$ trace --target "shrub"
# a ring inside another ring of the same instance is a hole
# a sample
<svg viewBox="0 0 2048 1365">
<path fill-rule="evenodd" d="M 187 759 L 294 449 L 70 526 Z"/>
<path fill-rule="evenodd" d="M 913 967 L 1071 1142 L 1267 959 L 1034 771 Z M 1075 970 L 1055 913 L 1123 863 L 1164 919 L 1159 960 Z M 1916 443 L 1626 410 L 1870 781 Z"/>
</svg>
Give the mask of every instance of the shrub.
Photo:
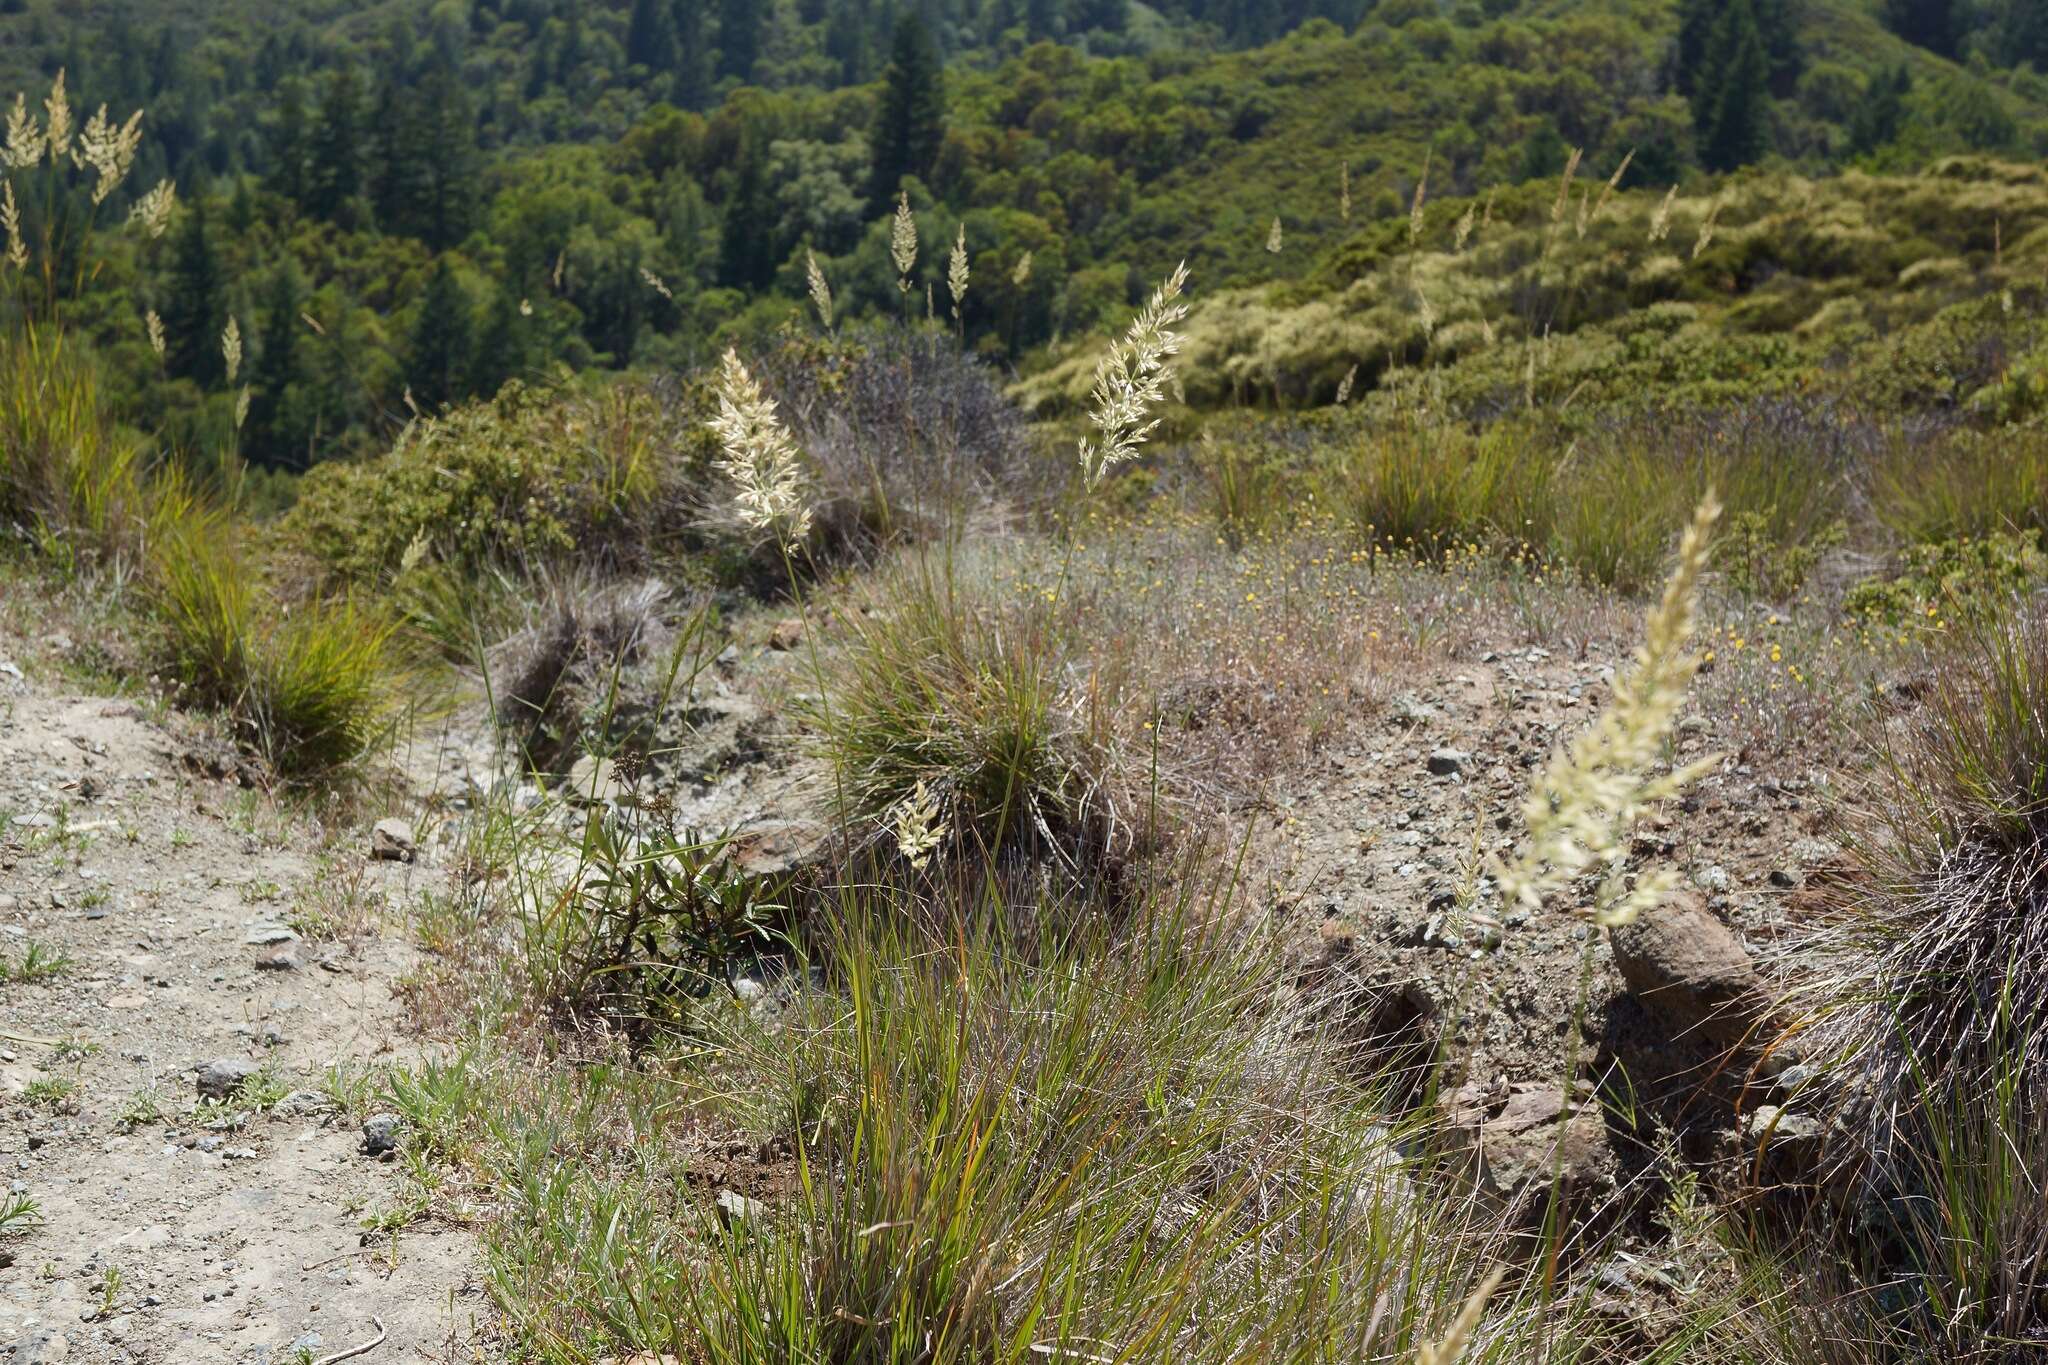
<svg viewBox="0 0 2048 1365">
<path fill-rule="evenodd" d="M 1894 574 L 1867 579 L 1851 587 L 1843 603 L 1848 612 L 1897 625 L 1931 616 L 1970 616 L 2025 594 L 2048 575 L 2048 557 L 2041 552 L 2037 531 L 2015 534 L 2002 533 L 1908 546 Z"/>
<path fill-rule="evenodd" d="M 629 560 L 645 551 L 645 524 L 664 510 L 663 488 L 677 470 L 678 452 L 700 445 L 692 428 L 702 415 L 691 402 L 660 401 L 648 390 L 619 385 L 596 394 L 534 391 L 513 383 L 491 402 L 470 404 L 410 425 L 390 452 L 369 461 L 321 463 L 303 479 L 299 499 L 281 524 L 285 545 L 308 554 L 324 575 L 349 584 L 381 587 L 423 549 L 466 579 L 491 566 L 530 570 L 558 558 Z"/>
</svg>

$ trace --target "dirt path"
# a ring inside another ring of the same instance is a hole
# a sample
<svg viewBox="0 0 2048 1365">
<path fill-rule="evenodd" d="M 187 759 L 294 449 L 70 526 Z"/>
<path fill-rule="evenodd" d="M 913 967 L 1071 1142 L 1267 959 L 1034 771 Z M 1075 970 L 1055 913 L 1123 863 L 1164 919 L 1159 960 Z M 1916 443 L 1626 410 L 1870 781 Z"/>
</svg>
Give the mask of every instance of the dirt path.
<svg viewBox="0 0 2048 1365">
<path fill-rule="evenodd" d="M 393 989 L 417 957 L 395 925 L 411 879 L 434 874 L 402 863 L 369 861 L 361 829 L 324 852 L 315 833 L 254 793 L 188 769 L 186 744 L 136 704 L 76 694 L 26 641 L 0 633 L 0 964 L 0 1153 L 9 1190 L 35 1200 L 41 1222 L 0 1231 L 0 1362 L 313 1362 L 387 1334 L 365 1362 L 486 1359 L 478 1329 L 489 1319 L 470 1233 L 424 1223 L 365 1238 L 364 1219 L 404 1198 L 398 1166 L 361 1154 L 363 1107 L 376 1104 L 365 1078 L 412 1056 Z M 226 1105 L 201 1107 L 194 1067 L 221 1059 L 259 1069 Z M 41 979 L 21 980 L 24 962 L 57 964 Z"/>
</svg>

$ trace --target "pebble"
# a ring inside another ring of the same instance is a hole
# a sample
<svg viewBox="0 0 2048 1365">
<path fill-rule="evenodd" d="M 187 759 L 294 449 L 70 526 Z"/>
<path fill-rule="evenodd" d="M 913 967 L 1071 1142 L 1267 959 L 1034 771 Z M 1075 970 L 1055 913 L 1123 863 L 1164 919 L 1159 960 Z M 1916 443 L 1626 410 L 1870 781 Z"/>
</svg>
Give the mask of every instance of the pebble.
<svg viewBox="0 0 2048 1365">
<path fill-rule="evenodd" d="M 366 1155 L 374 1157 L 384 1157 L 395 1154 L 398 1149 L 402 1119 L 397 1114 L 381 1113 L 369 1117 L 363 1122 L 361 1151 Z"/>
<path fill-rule="evenodd" d="M 1460 773 L 1466 763 L 1470 762 L 1471 756 L 1468 752 L 1448 747 L 1434 749 L 1427 757 L 1427 768 L 1431 774 L 1439 776 L 1451 776 Z"/>
</svg>

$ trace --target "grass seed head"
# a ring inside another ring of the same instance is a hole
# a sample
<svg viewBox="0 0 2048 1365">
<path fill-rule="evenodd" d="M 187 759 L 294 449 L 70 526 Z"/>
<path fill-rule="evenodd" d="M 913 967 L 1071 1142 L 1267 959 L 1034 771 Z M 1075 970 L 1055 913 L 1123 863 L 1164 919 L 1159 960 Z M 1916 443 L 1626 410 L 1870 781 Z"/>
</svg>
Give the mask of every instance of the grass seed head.
<svg viewBox="0 0 2048 1365">
<path fill-rule="evenodd" d="M 734 509 L 743 523 L 757 531 L 773 533 L 787 546 L 803 540 L 809 532 L 812 513 L 806 498 L 799 452 L 779 416 L 775 405 L 742 363 L 735 349 L 726 349 L 716 381 L 719 411 L 709 424 L 724 450 L 715 467 L 735 484 Z"/>
<path fill-rule="evenodd" d="M 829 331 L 833 324 L 834 304 L 832 292 L 814 253 L 806 248 L 806 274 L 808 291 L 823 327 Z"/>
<path fill-rule="evenodd" d="M 950 255 L 948 269 L 948 285 L 952 300 L 952 314 L 957 321 L 960 317 L 961 308 L 968 289 L 970 274 L 968 257 L 964 237 L 964 223 L 958 229 L 954 246 Z"/>
<path fill-rule="evenodd" d="M 1156 290 L 1122 339 L 1114 343 L 1097 368 L 1091 395 L 1090 421 L 1099 435 L 1080 441 L 1079 456 L 1087 488 L 1093 489 L 1112 468 L 1134 457 L 1159 422 L 1149 414 L 1164 399 L 1170 374 L 1167 363 L 1179 349 L 1181 337 L 1171 329 L 1186 317 L 1189 308 L 1182 298 L 1189 272 L 1184 261 Z"/>
<path fill-rule="evenodd" d="M 914 215 L 910 207 L 906 191 L 900 193 L 891 228 L 890 250 L 892 259 L 899 273 L 899 291 L 908 294 L 910 286 L 909 277 L 915 266 L 918 249 L 918 238 Z"/>
</svg>

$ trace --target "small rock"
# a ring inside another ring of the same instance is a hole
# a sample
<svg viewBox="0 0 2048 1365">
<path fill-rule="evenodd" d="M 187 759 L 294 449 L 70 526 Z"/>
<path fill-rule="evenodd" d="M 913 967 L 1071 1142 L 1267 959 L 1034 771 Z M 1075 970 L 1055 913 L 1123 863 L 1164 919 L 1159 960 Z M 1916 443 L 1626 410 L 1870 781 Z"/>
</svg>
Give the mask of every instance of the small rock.
<svg viewBox="0 0 2048 1365">
<path fill-rule="evenodd" d="M 381 1158 L 392 1156 L 397 1152 L 403 1120 L 396 1114 L 382 1113 L 370 1116 L 363 1124 L 361 1150 L 365 1155 Z"/>
<path fill-rule="evenodd" d="M 1459 774 L 1471 758 L 1471 754 L 1448 746 L 1432 750 L 1427 759 L 1427 768 L 1431 774 L 1439 776 L 1449 776 Z"/>
<path fill-rule="evenodd" d="M 255 1064 L 239 1058 L 220 1058 L 195 1067 L 197 1093 L 203 1099 L 222 1100 L 233 1096 L 258 1069 Z"/>
<path fill-rule="evenodd" d="M 414 861 L 417 851 L 414 831 L 410 823 L 397 817 L 388 817 L 375 823 L 371 832 L 369 853 L 372 860 L 406 862 Z"/>
<path fill-rule="evenodd" d="M 307 1117 L 331 1112 L 335 1107 L 333 1101 L 323 1093 L 309 1090 L 298 1090 L 289 1093 L 278 1103 L 273 1112 L 284 1117 Z"/>
<path fill-rule="evenodd" d="M 1729 875 L 1723 867 L 1716 864 L 1702 867 L 1696 870 L 1693 875 L 1694 882 L 1701 890 L 1717 894 L 1727 891 L 1731 883 Z"/>
<path fill-rule="evenodd" d="M 288 949 L 280 949 L 260 956 L 256 961 L 256 968 L 260 971 L 290 971 L 298 969 L 300 963 L 296 955 Z"/>
<path fill-rule="evenodd" d="M 761 1219 L 770 1211 L 765 1203 L 729 1189 L 720 1189 L 715 1196 L 716 1205 L 722 1218 L 729 1224 Z"/>
<path fill-rule="evenodd" d="M 1462 1145 L 1467 1159 L 1466 1178 L 1476 1193 L 1507 1221 L 1526 1228 L 1542 1222 L 1554 1182 L 1568 1217 L 1590 1216 L 1612 1205 L 1618 1167 L 1597 1102 L 1582 1101 L 1567 1114 L 1562 1092 L 1557 1087 L 1518 1083 L 1504 1088 L 1471 1081 L 1450 1098 L 1448 1117 L 1452 1132 Z"/>
<path fill-rule="evenodd" d="M 1798 889 L 1804 885 L 1806 881 L 1804 871 L 1795 866 L 1772 869 L 1768 879 L 1772 886 L 1782 889 Z"/>
<path fill-rule="evenodd" d="M 290 943 L 298 938 L 297 933 L 287 925 L 277 921 L 257 921 L 251 925 L 245 934 L 243 942 L 248 945 L 261 946 L 271 946 Z"/>
<path fill-rule="evenodd" d="M 779 652 L 787 652 L 795 650 L 804 638 L 804 622 L 798 618 L 792 617 L 779 620 L 770 631 L 767 642 L 770 649 Z"/>
</svg>

